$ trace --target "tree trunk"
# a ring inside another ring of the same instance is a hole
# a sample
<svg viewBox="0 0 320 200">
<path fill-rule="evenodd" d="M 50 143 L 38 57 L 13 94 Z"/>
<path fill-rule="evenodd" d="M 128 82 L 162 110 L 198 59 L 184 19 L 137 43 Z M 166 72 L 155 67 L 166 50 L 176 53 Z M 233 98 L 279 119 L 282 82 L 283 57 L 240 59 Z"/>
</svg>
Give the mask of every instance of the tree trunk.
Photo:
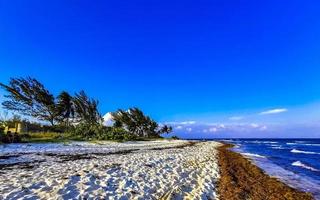
<svg viewBox="0 0 320 200">
<path fill-rule="evenodd" d="M 52 118 L 50 121 L 51 126 L 54 126 L 54 120 Z"/>
</svg>

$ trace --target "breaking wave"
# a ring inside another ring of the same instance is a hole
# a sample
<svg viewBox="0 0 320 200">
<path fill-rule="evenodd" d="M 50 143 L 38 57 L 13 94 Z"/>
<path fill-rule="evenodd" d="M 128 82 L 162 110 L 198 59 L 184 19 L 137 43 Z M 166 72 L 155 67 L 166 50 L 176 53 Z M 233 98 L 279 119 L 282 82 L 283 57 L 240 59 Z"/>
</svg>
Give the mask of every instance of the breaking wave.
<svg viewBox="0 0 320 200">
<path fill-rule="evenodd" d="M 297 162 L 293 162 L 292 165 L 292 166 L 296 166 L 299 167 L 313 171 L 315 171 L 319 172 L 320 170 L 314 168 L 303 163 L 299 161 L 295 161 Z"/>
<path fill-rule="evenodd" d="M 308 154 L 320 154 L 320 153 L 307 151 L 303 151 L 295 149 L 293 149 L 289 152 L 293 153 L 297 153 Z"/>
<path fill-rule="evenodd" d="M 258 154 L 246 153 L 242 153 L 242 155 L 250 157 L 264 158 L 266 158 L 266 157 Z"/>
</svg>

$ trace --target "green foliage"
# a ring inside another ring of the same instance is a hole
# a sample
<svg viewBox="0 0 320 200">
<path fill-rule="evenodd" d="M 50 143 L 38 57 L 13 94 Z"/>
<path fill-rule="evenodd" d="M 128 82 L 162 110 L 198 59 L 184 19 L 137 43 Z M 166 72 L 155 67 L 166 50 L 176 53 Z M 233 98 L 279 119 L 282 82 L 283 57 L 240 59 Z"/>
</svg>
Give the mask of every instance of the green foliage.
<svg viewBox="0 0 320 200">
<path fill-rule="evenodd" d="M 171 139 L 177 140 L 181 139 L 177 136 L 172 136 Z"/>
<path fill-rule="evenodd" d="M 103 126 L 94 125 L 78 124 L 80 125 L 70 128 L 68 132 L 63 133 L 49 132 L 43 132 L 31 133 L 21 134 L 22 141 L 25 142 L 63 142 L 71 140 L 87 141 L 106 140 L 125 141 L 132 140 L 136 140 L 137 138 L 131 134 L 120 128 L 103 127 Z"/>
<path fill-rule="evenodd" d="M 33 140 L 44 140 L 67 139 L 92 140 L 134 140 L 138 138 L 159 138 L 160 134 L 172 132 L 172 128 L 166 125 L 161 127 L 152 119 L 137 108 L 132 108 L 126 111 L 120 109 L 112 115 L 115 122 L 113 127 L 106 127 L 102 125 L 102 118 L 98 108 L 99 102 L 87 96 L 85 92 L 81 91 L 73 96 L 64 91 L 59 94 L 56 99 L 38 80 L 28 77 L 26 78 L 11 78 L 8 85 L 0 83 L 0 86 L 7 92 L 6 99 L 2 104 L 5 109 L 38 119 L 39 120 L 49 122 L 51 125 L 47 125 L 25 121 L 23 121 L 29 132 L 34 132 L 35 134 L 24 134 L 23 138 L 28 141 Z M 10 120 L 0 121 L 0 137 L 9 142 L 21 140 L 15 134 L 3 134 L 3 129 L 4 125 L 14 126 L 16 123 L 22 121 L 20 117 L 16 116 Z M 56 133 L 51 135 L 48 133 Z"/>
<path fill-rule="evenodd" d="M 78 137 L 80 137 L 84 139 L 94 139 L 103 131 L 103 127 L 97 124 L 98 125 L 92 125 L 84 123 L 81 123 L 76 126 L 69 129 L 69 133 L 73 136 Z"/>
<path fill-rule="evenodd" d="M 73 97 L 73 101 L 75 109 L 76 119 L 77 119 L 82 123 L 90 124 L 91 125 L 98 124 L 103 121 L 101 115 L 98 110 L 98 106 L 99 102 L 97 100 L 91 99 L 88 97 L 84 91 L 80 91 L 79 93 L 76 93 L 74 99 Z"/>
<path fill-rule="evenodd" d="M 173 128 L 171 126 L 165 125 L 164 126 L 160 128 L 159 133 L 162 134 L 164 133 L 168 134 L 168 133 L 172 132 Z"/>
<path fill-rule="evenodd" d="M 67 140 L 68 136 L 67 135 L 63 133 L 51 132 L 34 132 L 32 133 L 27 133 L 21 134 L 21 140 L 24 142 L 59 142 Z"/>
<path fill-rule="evenodd" d="M 97 124 L 101 123 L 102 119 L 101 115 L 98 110 L 98 101 L 88 97 L 84 91 L 81 91 L 73 97 L 65 91 L 61 92 L 56 99 L 38 80 L 29 77 L 25 78 L 11 78 L 8 86 L 0 82 L 0 86 L 8 93 L 5 95 L 6 99 L 2 104 L 4 109 L 20 113 L 25 116 L 29 116 L 39 120 L 49 122 L 53 127 L 57 122 L 66 126 L 70 126 L 70 119 L 76 119 L 77 123 Z M 75 123 L 75 120 L 71 121 Z"/>
<path fill-rule="evenodd" d="M 56 110 L 56 106 L 54 100 L 54 96 L 47 90 L 45 88 L 40 82 L 32 78 L 28 77 L 26 78 L 11 78 L 9 85 L 7 85 L 0 83 L 0 86 L 5 89 L 9 93 L 4 96 L 8 99 L 2 103 L 2 104 L 5 109 L 18 112 L 24 115 L 33 117 L 42 120 L 50 122 L 53 126 L 55 120 L 57 116 Z"/>
<path fill-rule="evenodd" d="M 62 92 L 61 92 L 57 98 L 57 104 L 58 120 L 59 122 L 68 126 L 70 125 L 70 118 L 73 118 L 75 115 L 75 110 L 73 101 L 73 97 L 68 93 L 64 91 Z"/>
<path fill-rule="evenodd" d="M 117 127 L 112 127 L 108 132 L 108 139 L 115 140 L 134 140 L 138 138 L 134 135 L 126 131 L 125 129 Z"/>
<path fill-rule="evenodd" d="M 162 127 L 158 127 L 160 126 L 152 119 L 148 116 L 145 115 L 140 109 L 136 108 L 132 108 L 127 111 L 122 110 L 120 109 L 116 112 L 112 114 L 113 119 L 115 122 L 114 126 L 117 127 L 121 127 L 123 128 L 137 137 L 160 137 L 160 134 L 164 133 L 168 133 L 172 131 L 172 127 L 170 127 L 166 125 Z"/>
<path fill-rule="evenodd" d="M 138 137 L 145 137 L 156 136 L 157 134 L 156 129 L 158 128 L 158 124 L 153 120 L 149 117 L 145 115 L 142 111 L 137 108 L 132 108 L 127 111 L 126 111 L 120 109 L 116 112 L 112 114 L 113 119 L 117 125 L 118 126 L 120 125 L 131 133 Z"/>
<path fill-rule="evenodd" d="M 136 137 L 128 132 L 121 128 L 106 127 L 98 124 L 87 124 L 83 123 L 85 124 L 80 124 L 69 130 L 70 138 L 74 139 L 83 140 L 132 140 L 136 139 Z"/>
</svg>

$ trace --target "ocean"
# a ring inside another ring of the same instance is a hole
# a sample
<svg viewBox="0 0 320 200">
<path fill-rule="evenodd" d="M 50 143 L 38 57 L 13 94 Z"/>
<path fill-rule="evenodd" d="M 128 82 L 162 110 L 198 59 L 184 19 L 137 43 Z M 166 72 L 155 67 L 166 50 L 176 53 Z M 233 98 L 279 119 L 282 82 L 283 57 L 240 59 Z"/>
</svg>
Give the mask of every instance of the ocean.
<svg viewBox="0 0 320 200">
<path fill-rule="evenodd" d="M 240 153 L 245 156 L 250 158 L 255 164 L 261 168 L 268 174 L 276 177 L 291 186 L 300 190 L 310 192 L 314 195 L 316 199 L 320 199 L 320 139 L 232 139 L 223 141 L 237 145 L 233 149 L 233 150 Z"/>
</svg>

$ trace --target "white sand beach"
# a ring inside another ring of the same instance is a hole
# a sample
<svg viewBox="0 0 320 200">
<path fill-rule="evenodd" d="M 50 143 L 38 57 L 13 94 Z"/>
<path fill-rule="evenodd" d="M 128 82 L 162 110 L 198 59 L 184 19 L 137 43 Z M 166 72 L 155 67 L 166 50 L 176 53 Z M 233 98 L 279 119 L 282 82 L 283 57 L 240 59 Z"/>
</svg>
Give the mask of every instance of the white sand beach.
<svg viewBox="0 0 320 200">
<path fill-rule="evenodd" d="M 129 142 L 124 143 L 108 142 L 89 143 L 85 142 L 76 142 L 65 144 L 20 144 L 0 145 L 0 199 L 218 199 L 216 185 L 219 175 L 216 148 L 221 144 L 216 142 L 200 142 L 193 144 L 188 141 L 178 140 L 173 141 L 165 140 L 161 141 Z"/>
</svg>

